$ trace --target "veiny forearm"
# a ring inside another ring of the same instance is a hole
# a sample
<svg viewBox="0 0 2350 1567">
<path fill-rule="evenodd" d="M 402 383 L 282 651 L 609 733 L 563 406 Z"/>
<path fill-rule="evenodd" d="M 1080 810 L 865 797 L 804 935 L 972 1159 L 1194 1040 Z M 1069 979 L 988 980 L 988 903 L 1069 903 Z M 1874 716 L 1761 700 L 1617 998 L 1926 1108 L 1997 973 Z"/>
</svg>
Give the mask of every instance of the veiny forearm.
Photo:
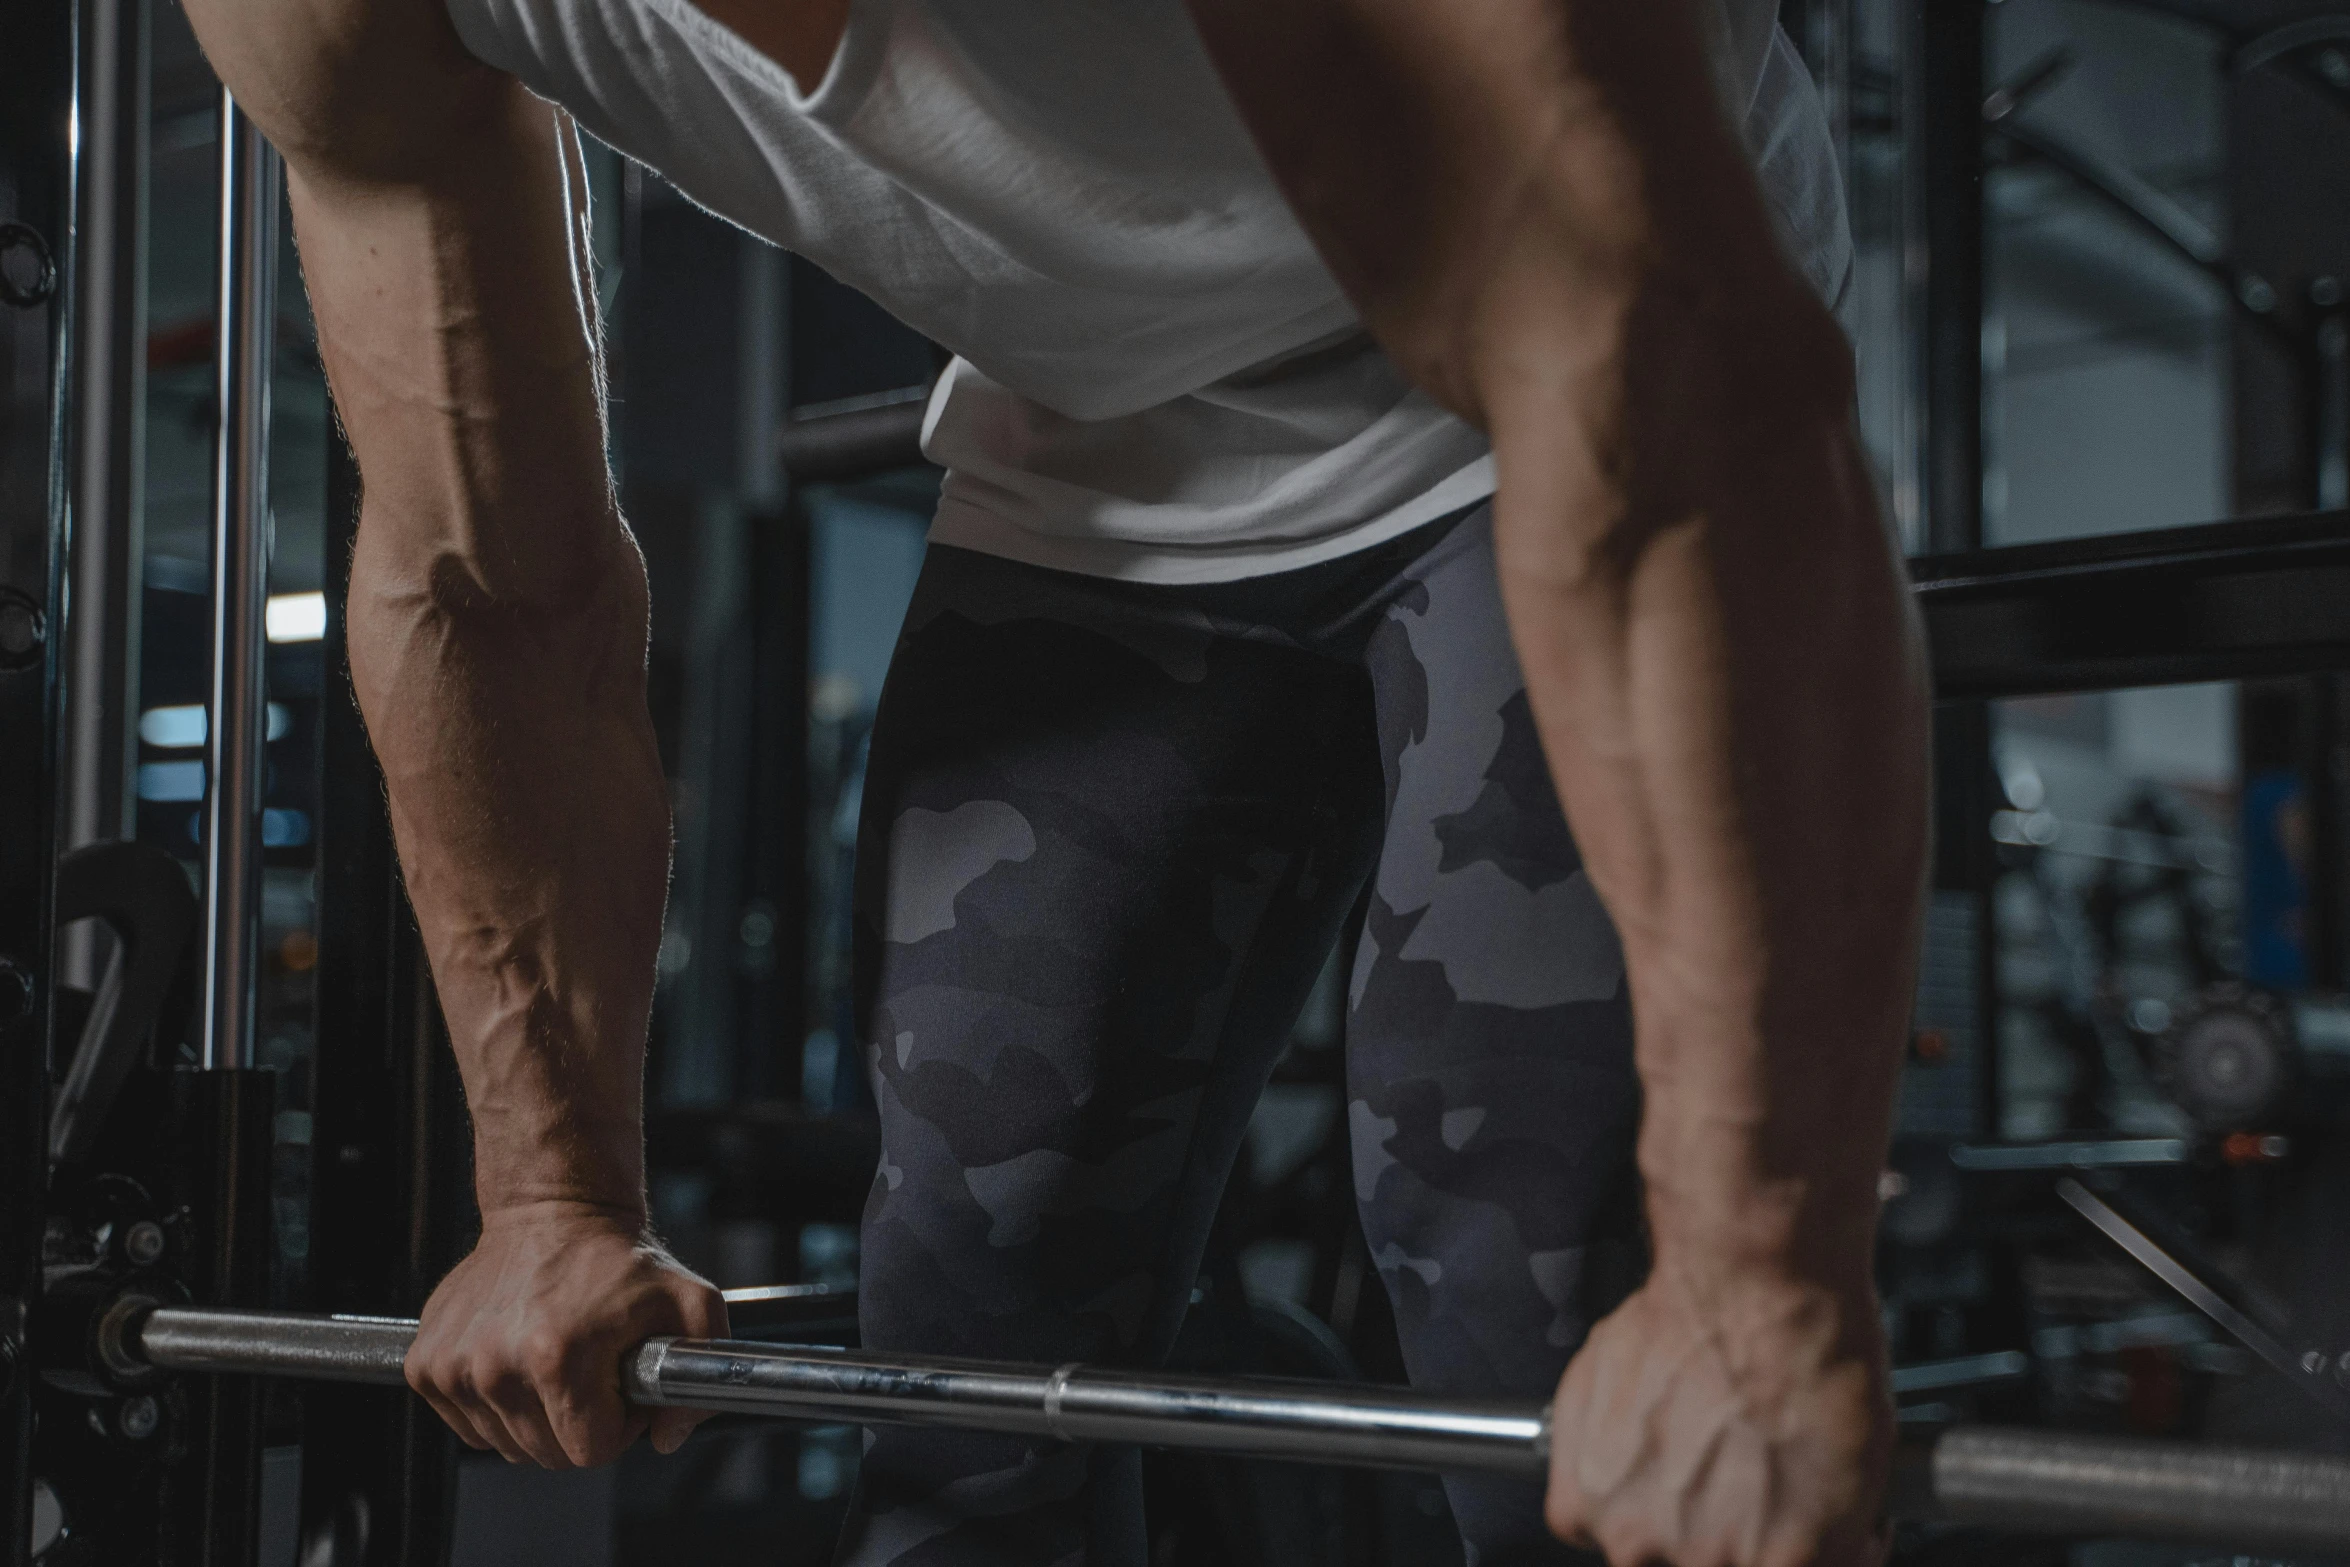
<svg viewBox="0 0 2350 1567">
<path fill-rule="evenodd" d="M 641 1213 L 641 1065 L 669 856 L 668 807 L 643 693 L 647 625 L 643 566 L 610 495 L 584 238 L 585 194 L 574 138 L 557 111 L 464 56 L 437 7 L 354 0 L 210 0 L 191 8 L 214 63 L 286 156 L 290 202 L 336 411 L 358 459 L 364 492 L 348 605 L 355 690 L 386 776 L 395 836 L 477 1126 L 477 1182 L 485 1214 L 550 1200 Z"/>
<path fill-rule="evenodd" d="M 484 1211 L 562 1199 L 631 1213 L 641 1209 L 641 1070 L 670 850 L 667 796 L 642 701 L 619 699 L 620 688 L 642 686 L 643 582 L 620 571 L 569 609 L 451 611 L 389 562 L 369 559 L 363 548 L 350 608 L 354 680 L 387 781 L 395 833 L 477 1129 L 476 1180 Z"/>
<path fill-rule="evenodd" d="M 1926 750 L 1923 663 L 1901 581 L 1847 424 L 1839 418 L 1792 419 L 1756 414 L 1742 484 L 1657 517 L 1630 515 L 1596 553 L 1563 546 L 1550 517 L 1558 474 L 1541 443 L 1501 433 L 1498 544 L 1504 593 L 1545 745 L 1588 864 L 1624 938 L 1647 1098 L 1640 1151 L 1660 1263 L 1697 1289 L 1760 1272 L 1866 1290 L 1882 1158 L 1911 995 L 1926 832 Z M 1722 408 L 1718 439 L 1736 443 L 1738 411 Z"/>
<path fill-rule="evenodd" d="M 320 306 L 321 340 L 366 486 L 350 603 L 353 677 L 385 774 L 407 882 L 426 940 L 477 1129 L 477 1179 L 485 1209 L 560 1198 L 631 1210 L 641 1203 L 641 1060 L 669 858 L 667 801 L 643 693 L 647 621 L 643 568 L 608 493 L 581 266 L 552 112 L 529 103 L 503 154 L 538 163 L 537 178 L 495 178 L 479 203 L 463 187 L 420 192 L 297 188 L 297 209 L 340 201 L 329 244 L 371 288 L 332 291 L 365 307 Z M 545 257 L 516 280 L 506 257 Z"/>
</svg>

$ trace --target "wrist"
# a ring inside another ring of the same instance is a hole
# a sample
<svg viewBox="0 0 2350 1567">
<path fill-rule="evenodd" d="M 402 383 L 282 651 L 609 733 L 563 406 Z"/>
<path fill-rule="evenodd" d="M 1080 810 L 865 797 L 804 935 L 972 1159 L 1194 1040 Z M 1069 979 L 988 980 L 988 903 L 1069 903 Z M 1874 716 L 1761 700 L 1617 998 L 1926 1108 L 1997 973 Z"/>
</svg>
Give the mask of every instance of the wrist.
<svg viewBox="0 0 2350 1567">
<path fill-rule="evenodd" d="M 524 1219 L 603 1216 L 642 1228 L 647 1219 L 641 1124 L 632 1117 L 599 1123 L 568 1117 L 556 1121 L 476 1115 L 475 1132 L 475 1185 L 477 1204 L 486 1225 L 494 1215 Z"/>
<path fill-rule="evenodd" d="M 643 1233 L 650 1224 L 645 1204 L 578 1197 L 545 1196 L 479 1203 L 484 1233 L 538 1229 L 599 1229 L 632 1236 Z"/>
<path fill-rule="evenodd" d="M 1659 1276 L 1671 1276 L 1694 1299 L 1733 1299 L 1743 1292 L 1827 1292 L 1843 1299 L 1875 1299 L 1875 1184 L 1835 1175 L 1762 1179 L 1700 1193 L 1677 1191 L 1650 1174 L 1650 1233 Z"/>
<path fill-rule="evenodd" d="M 1757 1403 L 1768 1403 L 1837 1369 L 1871 1383 L 1881 1378 L 1885 1356 L 1880 1304 L 1868 1274 L 1824 1279 L 1777 1267 L 1730 1272 L 1696 1257 L 1659 1249 L 1648 1287 L 1701 1338 L 1715 1345 L 1734 1384 Z"/>
<path fill-rule="evenodd" d="M 1777 1150 L 1714 1125 L 1675 1137 L 1673 1116 L 1653 1113 L 1643 1132 L 1640 1154 L 1650 1231 L 1659 1267 L 1702 1294 L 1731 1294 L 1744 1289 L 1823 1289 L 1845 1297 L 1873 1296 L 1878 1169 L 1883 1160 L 1856 1154 L 1855 1145 L 1882 1143 L 1814 1125 L 1784 1128 Z M 1811 1157 L 1798 1165 L 1788 1157 L 1788 1144 L 1808 1141 Z"/>
</svg>

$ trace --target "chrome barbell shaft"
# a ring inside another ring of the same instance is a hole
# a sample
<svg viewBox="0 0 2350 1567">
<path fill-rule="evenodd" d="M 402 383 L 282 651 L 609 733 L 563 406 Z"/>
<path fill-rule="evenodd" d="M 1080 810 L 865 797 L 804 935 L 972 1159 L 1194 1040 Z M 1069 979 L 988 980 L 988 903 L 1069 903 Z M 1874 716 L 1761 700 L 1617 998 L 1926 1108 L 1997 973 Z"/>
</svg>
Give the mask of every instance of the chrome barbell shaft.
<svg viewBox="0 0 2350 1567">
<path fill-rule="evenodd" d="M 863 1353 L 746 1342 L 652 1339 L 630 1356 L 622 1371 L 629 1398 L 641 1404 L 857 1424 L 910 1424 L 1212 1451 L 1232 1456 L 1539 1477 L 1546 1463 L 1546 1417 L 1537 1405 L 1450 1401 L 1402 1389 L 1266 1379 L 1216 1378 Z M 2004 1533 L 2098 1534 L 2285 1551 L 2350 1552 L 2350 1456 L 2213 1447 L 1994 1427 L 1960 1427 L 1902 1446 L 1890 1504 L 1896 1517 L 1973 1524 Z M 122 1348 L 132 1360 L 183 1371 L 277 1375 L 398 1384 L 414 1321 L 195 1308 L 160 1308 L 123 1315 Z"/>
<path fill-rule="evenodd" d="M 1077 1440 L 1212 1450 L 1226 1455 L 1538 1477 L 1546 1465 L 1547 1412 L 1536 1404 L 1451 1400 L 1406 1389 L 1259 1378 L 1218 1378 L 865 1353 L 741 1341 L 656 1338 L 641 1346 L 622 1367 L 625 1390 L 635 1404 L 847 1423 L 931 1425 Z M 128 1326 L 126 1347 L 135 1358 L 164 1369 L 396 1384 L 417 1324 L 409 1320 L 158 1306 Z"/>
<path fill-rule="evenodd" d="M 938 1425 L 1063 1439 L 1209 1450 L 1232 1456 L 1540 1477 L 1547 1465 L 1547 1411 L 1529 1403 L 1454 1400 L 1404 1389 L 1276 1379 L 1191 1376 L 794 1348 L 732 1342 L 656 1339 L 641 1347 L 625 1367 L 629 1397 L 638 1403 L 861 1423 Z"/>
</svg>

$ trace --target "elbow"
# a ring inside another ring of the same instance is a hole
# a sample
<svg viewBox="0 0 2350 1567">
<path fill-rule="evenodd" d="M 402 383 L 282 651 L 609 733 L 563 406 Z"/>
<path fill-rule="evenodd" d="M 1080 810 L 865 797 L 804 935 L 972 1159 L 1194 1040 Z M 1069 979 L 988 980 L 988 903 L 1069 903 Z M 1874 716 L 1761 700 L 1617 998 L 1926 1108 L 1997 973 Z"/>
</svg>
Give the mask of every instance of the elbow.
<svg viewBox="0 0 2350 1567">
<path fill-rule="evenodd" d="M 445 534 L 421 537 L 364 513 L 351 571 L 348 619 L 354 680 L 387 690 L 414 661 L 496 664 L 515 671 L 537 665 L 565 684 L 589 689 L 618 685 L 640 700 L 649 639 L 649 583 L 642 553 L 617 514 L 518 546 L 477 539 L 460 542 Z"/>
</svg>

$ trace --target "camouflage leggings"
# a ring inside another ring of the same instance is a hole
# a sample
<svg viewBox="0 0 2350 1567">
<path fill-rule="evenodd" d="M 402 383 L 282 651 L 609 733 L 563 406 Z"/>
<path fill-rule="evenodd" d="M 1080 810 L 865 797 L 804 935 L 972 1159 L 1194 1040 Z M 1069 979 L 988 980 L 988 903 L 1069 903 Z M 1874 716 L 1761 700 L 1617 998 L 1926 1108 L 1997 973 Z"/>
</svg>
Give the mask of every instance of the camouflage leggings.
<svg viewBox="0 0 2350 1567">
<path fill-rule="evenodd" d="M 1346 1036 L 1354 1178 L 1369 1248 L 1393 1302 L 1413 1383 L 1463 1394 L 1545 1396 L 1624 1273 L 1597 1260 L 1625 1255 L 1637 1095 L 1620 950 L 1555 803 L 1499 603 L 1483 507 L 1347 559 L 1276 576 L 1210 586 L 1146 586 L 1068 575 L 951 548 L 932 549 L 881 701 L 862 816 L 855 926 L 858 1018 L 880 1109 L 884 1155 L 862 1225 L 862 1329 L 868 1346 L 1036 1361 L 1152 1364 L 1170 1351 L 1245 1124 L 1321 962 L 1366 883 L 1374 893 L 1352 973 Z M 1133 1452 L 934 1431 L 890 1430 L 871 1437 L 842 1559 L 863 1566 L 1143 1562 L 1139 1461 Z M 1456 1480 L 1448 1488 L 1473 1564 L 1555 1560 L 1532 1485 Z"/>
</svg>

